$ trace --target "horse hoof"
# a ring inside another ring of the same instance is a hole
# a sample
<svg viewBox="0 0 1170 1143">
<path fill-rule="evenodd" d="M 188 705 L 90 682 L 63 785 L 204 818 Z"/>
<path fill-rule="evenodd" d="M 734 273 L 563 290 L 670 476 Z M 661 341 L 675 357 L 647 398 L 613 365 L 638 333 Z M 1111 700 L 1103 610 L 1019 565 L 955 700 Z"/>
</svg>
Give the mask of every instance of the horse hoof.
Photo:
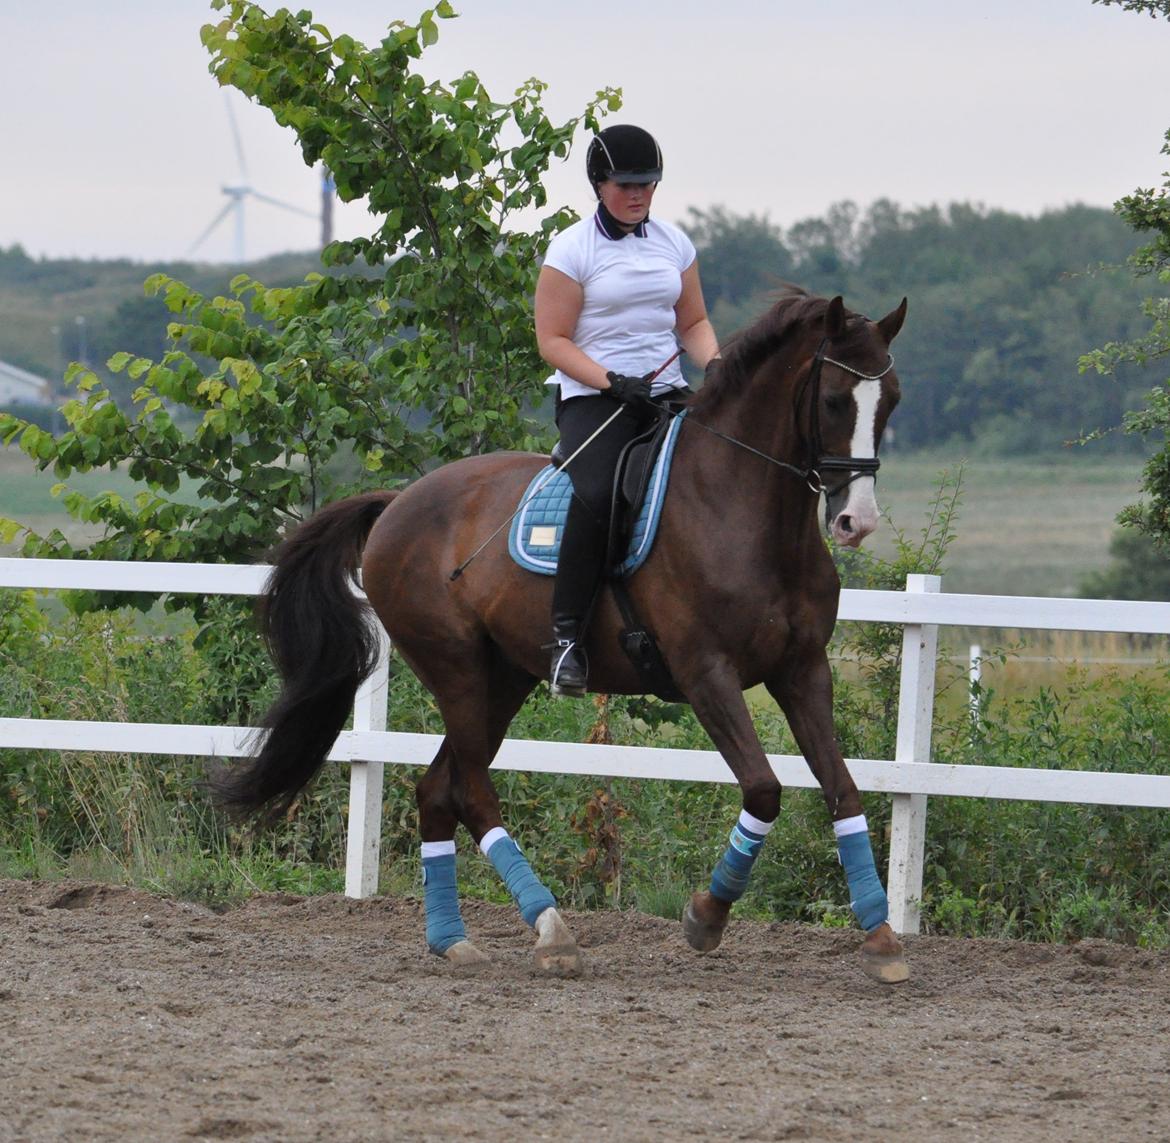
<svg viewBox="0 0 1170 1143">
<path fill-rule="evenodd" d="M 683 934 L 688 944 L 697 951 L 708 952 L 717 949 L 721 942 L 727 919 L 726 914 L 717 922 L 711 922 L 701 919 L 695 907 L 697 902 L 702 908 L 704 896 L 709 899 L 709 894 L 696 893 L 684 909 L 682 920 Z"/>
<path fill-rule="evenodd" d="M 888 923 L 884 923 L 866 937 L 861 949 L 863 971 L 871 978 L 881 983 L 892 984 L 903 983 L 909 978 L 909 972 L 901 943 L 894 934 Z"/>
<path fill-rule="evenodd" d="M 441 955 L 449 964 L 463 972 L 472 972 L 480 970 L 490 964 L 490 958 L 479 950 L 473 943 L 465 939 L 457 942 L 444 951 Z"/>
<path fill-rule="evenodd" d="M 541 974 L 568 978 L 580 976 L 584 971 L 584 962 L 573 936 L 555 908 L 547 908 L 536 920 L 535 927 L 538 937 L 534 953 L 534 961 L 537 969 Z"/>
</svg>

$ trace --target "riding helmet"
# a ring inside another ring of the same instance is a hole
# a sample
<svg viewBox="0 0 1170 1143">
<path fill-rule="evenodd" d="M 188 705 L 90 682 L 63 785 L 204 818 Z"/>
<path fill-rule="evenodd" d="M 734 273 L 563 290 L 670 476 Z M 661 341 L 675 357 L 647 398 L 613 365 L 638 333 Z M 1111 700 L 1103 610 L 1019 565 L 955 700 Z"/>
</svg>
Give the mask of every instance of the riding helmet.
<svg viewBox="0 0 1170 1143">
<path fill-rule="evenodd" d="M 589 146 L 586 158 L 587 177 L 594 188 L 601 182 L 611 180 L 618 182 L 650 184 L 661 182 L 663 165 L 661 150 L 653 136 L 643 129 L 632 125 L 616 125 L 605 128 L 594 137 Z"/>
</svg>

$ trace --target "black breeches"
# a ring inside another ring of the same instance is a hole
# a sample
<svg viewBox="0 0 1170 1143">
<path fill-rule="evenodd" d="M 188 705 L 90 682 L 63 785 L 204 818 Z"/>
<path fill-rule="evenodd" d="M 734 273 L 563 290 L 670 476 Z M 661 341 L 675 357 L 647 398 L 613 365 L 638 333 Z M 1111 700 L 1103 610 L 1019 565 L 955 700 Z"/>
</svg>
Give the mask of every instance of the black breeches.
<svg viewBox="0 0 1170 1143">
<path fill-rule="evenodd" d="M 567 459 L 619 409 L 621 413 L 567 466 L 573 489 L 561 543 L 553 600 L 553 622 L 584 622 L 600 577 L 608 540 L 614 474 L 623 448 L 652 424 L 656 416 L 650 410 L 637 412 L 604 396 L 568 398 L 559 405 L 556 416 L 564 453 Z"/>
<path fill-rule="evenodd" d="M 603 429 L 567 468 L 573 487 L 573 501 L 580 504 L 599 525 L 607 529 L 610 515 L 613 479 L 620 455 L 625 446 L 654 422 L 653 412 L 635 412 L 630 406 L 622 406 L 610 398 L 601 396 L 571 398 L 561 403 L 557 412 L 557 423 L 562 443 L 561 450 L 568 459 L 620 408 L 620 415 Z"/>
</svg>

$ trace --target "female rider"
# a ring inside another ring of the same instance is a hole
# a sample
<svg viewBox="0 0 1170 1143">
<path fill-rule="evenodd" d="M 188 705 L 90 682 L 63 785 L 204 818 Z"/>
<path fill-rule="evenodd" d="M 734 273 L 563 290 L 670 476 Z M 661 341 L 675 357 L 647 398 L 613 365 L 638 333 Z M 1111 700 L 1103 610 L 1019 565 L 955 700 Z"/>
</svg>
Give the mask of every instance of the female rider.
<svg viewBox="0 0 1170 1143">
<path fill-rule="evenodd" d="M 556 371 L 547 383 L 559 385 L 556 418 L 565 457 L 570 457 L 604 424 L 605 428 L 577 456 L 568 470 L 573 490 L 562 537 L 552 604 L 553 647 L 549 683 L 554 694 L 582 696 L 587 688 L 587 661 L 583 648 L 585 626 L 600 582 L 607 544 L 614 472 L 621 449 L 657 417 L 656 405 L 689 392 L 677 359 L 656 377 L 652 375 L 676 352 L 678 344 L 704 369 L 719 353 L 702 295 L 695 249 L 689 238 L 673 224 L 648 219 L 651 203 L 662 174 L 662 154 L 652 135 L 637 126 L 621 125 L 604 128 L 590 143 L 586 160 L 587 175 L 599 202 L 595 214 L 572 225 L 551 240 L 535 292 L 535 327 L 539 353 Z M 619 407 L 622 414 L 605 425 Z"/>
</svg>

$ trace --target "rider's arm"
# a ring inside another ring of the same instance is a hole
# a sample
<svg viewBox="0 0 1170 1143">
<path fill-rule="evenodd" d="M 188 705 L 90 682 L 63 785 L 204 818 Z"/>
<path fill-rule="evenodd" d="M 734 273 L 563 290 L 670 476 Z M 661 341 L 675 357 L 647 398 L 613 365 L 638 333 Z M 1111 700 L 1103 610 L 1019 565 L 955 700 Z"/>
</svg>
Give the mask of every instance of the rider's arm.
<svg viewBox="0 0 1170 1143">
<path fill-rule="evenodd" d="M 541 268 L 535 292 L 535 327 L 538 349 L 543 359 L 554 368 L 587 386 L 600 390 L 609 388 L 606 369 L 575 345 L 572 339 L 583 304 L 583 290 L 580 284 L 562 272 L 546 265 Z"/>
<path fill-rule="evenodd" d="M 677 336 L 691 361 L 701 368 L 705 367 L 712 358 L 719 356 L 719 346 L 714 330 L 708 317 L 700 282 L 697 259 L 682 274 L 682 291 L 675 307 Z"/>
</svg>

